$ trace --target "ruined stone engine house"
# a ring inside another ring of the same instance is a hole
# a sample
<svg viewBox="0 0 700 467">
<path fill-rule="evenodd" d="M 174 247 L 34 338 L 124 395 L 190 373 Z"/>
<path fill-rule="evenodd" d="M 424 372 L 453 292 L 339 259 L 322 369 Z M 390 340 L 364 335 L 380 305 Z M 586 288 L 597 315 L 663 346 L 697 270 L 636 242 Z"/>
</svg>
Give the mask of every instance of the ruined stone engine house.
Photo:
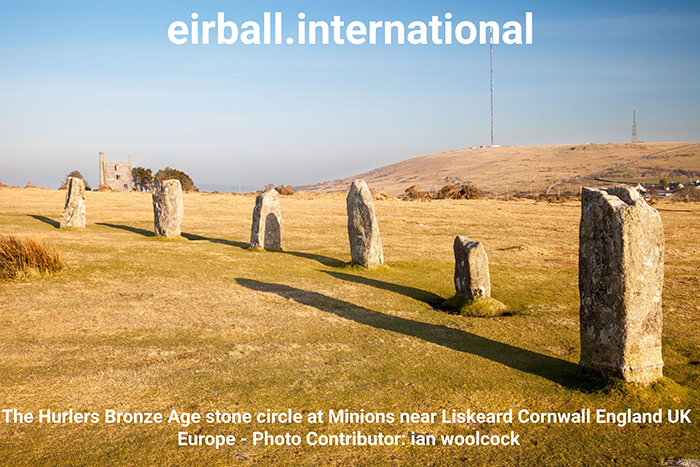
<svg viewBox="0 0 700 467">
<path fill-rule="evenodd" d="M 117 191 L 133 191 L 131 154 L 129 154 L 128 162 L 107 162 L 103 152 L 99 152 L 99 183 L 101 187 L 106 186 Z"/>
</svg>

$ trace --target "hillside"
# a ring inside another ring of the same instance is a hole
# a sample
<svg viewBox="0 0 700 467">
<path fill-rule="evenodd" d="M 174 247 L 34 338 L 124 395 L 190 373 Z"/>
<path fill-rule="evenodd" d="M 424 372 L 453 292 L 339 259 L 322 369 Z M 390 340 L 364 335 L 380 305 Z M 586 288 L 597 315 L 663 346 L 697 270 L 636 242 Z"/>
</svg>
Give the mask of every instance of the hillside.
<svg viewBox="0 0 700 467">
<path fill-rule="evenodd" d="M 448 184 L 470 183 L 491 194 L 499 194 L 521 192 L 541 192 L 554 187 L 565 190 L 578 191 L 579 183 L 597 184 L 598 179 L 647 179 L 657 181 L 661 178 L 671 179 L 675 177 L 684 184 L 689 177 L 700 177 L 700 143 L 667 142 L 663 143 L 635 143 L 499 147 L 472 148 L 421 156 L 378 168 L 371 171 L 342 179 L 298 187 L 296 191 L 321 192 L 345 191 L 352 181 L 357 178 L 364 179 L 370 187 L 379 189 L 391 195 L 400 195 L 410 186 L 417 185 L 419 189 L 427 190 L 431 184 L 439 188 Z"/>
</svg>

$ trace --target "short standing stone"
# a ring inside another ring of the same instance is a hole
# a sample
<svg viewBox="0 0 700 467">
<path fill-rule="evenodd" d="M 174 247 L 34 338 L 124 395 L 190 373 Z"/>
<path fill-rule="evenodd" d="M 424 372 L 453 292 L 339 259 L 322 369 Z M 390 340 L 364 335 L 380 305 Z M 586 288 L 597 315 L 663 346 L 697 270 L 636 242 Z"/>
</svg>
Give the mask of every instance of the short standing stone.
<svg viewBox="0 0 700 467">
<path fill-rule="evenodd" d="M 181 233 L 181 226 L 184 212 L 182 188 L 179 180 L 164 180 L 156 185 L 152 193 L 154 213 L 154 226 L 155 234 L 159 236 L 172 237 L 179 237 Z"/>
<path fill-rule="evenodd" d="M 283 223 L 280 206 L 278 193 L 274 188 L 257 195 L 253 216 L 250 245 L 251 248 L 258 248 L 262 247 L 266 250 L 281 250 L 281 242 L 283 231 Z"/>
<path fill-rule="evenodd" d="M 648 384 L 662 378 L 662 316 L 661 297 L 663 285 L 664 245 L 663 227 L 658 212 L 647 204 L 643 197 L 632 187 L 622 185 L 611 189 L 583 189 L 579 241 L 579 267 L 581 367 L 609 375 L 621 376 L 626 381 Z"/>
<path fill-rule="evenodd" d="M 483 246 L 480 242 L 471 241 L 465 236 L 456 236 L 454 243 L 455 269 L 454 279 L 456 295 L 463 298 L 471 300 L 489 298 L 491 295 L 491 291 L 488 258 L 485 250 Z"/>
<path fill-rule="evenodd" d="M 85 185 L 82 179 L 74 177 L 69 177 L 67 185 L 67 189 L 65 206 L 61 218 L 60 227 L 73 227 L 84 228 L 86 224 L 86 209 L 84 197 L 84 193 Z"/>
<path fill-rule="evenodd" d="M 352 261 L 367 268 L 375 267 L 384 263 L 382 245 L 371 192 L 363 180 L 355 180 L 352 184 L 347 199 L 348 230 Z"/>
</svg>

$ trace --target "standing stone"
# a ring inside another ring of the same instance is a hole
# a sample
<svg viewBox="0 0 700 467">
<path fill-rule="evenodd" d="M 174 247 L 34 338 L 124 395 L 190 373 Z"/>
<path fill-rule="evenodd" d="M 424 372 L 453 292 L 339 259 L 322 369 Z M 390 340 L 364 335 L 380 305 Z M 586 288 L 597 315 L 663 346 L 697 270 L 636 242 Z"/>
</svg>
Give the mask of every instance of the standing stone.
<svg viewBox="0 0 700 467">
<path fill-rule="evenodd" d="M 86 224 L 86 209 L 84 197 L 85 184 L 82 179 L 74 177 L 69 177 L 67 185 L 67 189 L 65 206 L 61 218 L 60 227 L 71 227 L 84 228 Z"/>
<path fill-rule="evenodd" d="M 663 283 L 664 243 L 663 227 L 658 212 L 647 204 L 643 197 L 633 187 L 621 185 L 611 189 L 583 189 L 579 242 L 579 265 L 581 368 L 593 370 L 603 374 L 620 376 L 626 381 L 649 384 L 662 378 L 662 315 L 661 298 Z"/>
<path fill-rule="evenodd" d="M 256 202 L 253 214 L 250 245 L 251 248 L 258 248 L 262 247 L 266 250 L 281 250 L 281 241 L 283 230 L 283 223 L 280 206 L 278 193 L 275 189 L 271 189 L 260 194 L 256 198 Z"/>
<path fill-rule="evenodd" d="M 184 212 L 183 203 L 183 195 L 180 180 L 164 180 L 156 185 L 152 193 L 154 213 L 154 230 L 156 235 L 168 237 L 179 237 L 181 233 L 181 226 Z"/>
<path fill-rule="evenodd" d="M 491 295 L 491 291 L 488 258 L 485 250 L 483 246 L 480 242 L 471 241 L 465 236 L 456 236 L 454 243 L 455 268 L 454 279 L 456 295 L 463 298 L 471 300 L 489 298 Z"/>
<path fill-rule="evenodd" d="M 382 245 L 371 192 L 363 180 L 355 180 L 352 184 L 347 199 L 348 230 L 352 261 L 367 268 L 375 267 L 384 263 Z"/>
</svg>

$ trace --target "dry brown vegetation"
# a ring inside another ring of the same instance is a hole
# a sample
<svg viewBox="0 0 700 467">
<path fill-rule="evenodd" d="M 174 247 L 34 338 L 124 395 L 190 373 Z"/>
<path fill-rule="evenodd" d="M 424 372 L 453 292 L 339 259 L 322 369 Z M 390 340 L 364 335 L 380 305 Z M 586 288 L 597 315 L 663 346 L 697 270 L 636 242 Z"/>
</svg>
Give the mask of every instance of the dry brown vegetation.
<svg viewBox="0 0 700 467">
<path fill-rule="evenodd" d="M 36 413 L 40 410 L 103 412 L 107 409 L 134 411 L 243 412 L 290 409 L 302 413 L 333 410 L 438 413 L 442 410 L 566 412 L 588 408 L 616 412 L 691 409 L 692 424 L 601 425 L 535 424 L 321 424 L 176 425 L 26 424 L 0 423 L 0 457 L 6 465 L 402 465 L 659 465 L 665 457 L 700 458 L 700 340 L 700 203 L 657 202 L 666 233 L 663 350 L 665 380 L 649 388 L 586 380 L 576 374 L 579 356 L 577 271 L 579 206 L 576 202 L 542 203 L 526 199 L 513 202 L 491 199 L 406 203 L 389 197 L 376 204 L 387 265 L 371 271 L 349 265 L 345 193 L 325 195 L 300 194 L 281 199 L 285 228 L 282 253 L 248 250 L 254 196 L 186 193 L 182 241 L 154 238 L 150 193 L 85 192 L 89 225 L 84 229 L 58 230 L 65 193 L 54 190 L 1 188 L 0 193 L 0 233 L 54 237 L 66 264 L 60 274 L 0 283 L 0 399 L 2 407 Z M 280 434 L 378 432 L 408 436 L 411 432 L 439 435 L 519 432 L 521 447 L 391 446 L 255 446 L 249 441 L 256 430 Z M 432 306 L 454 295 L 452 243 L 458 234 L 483 242 L 490 258 L 493 297 L 519 312 L 507 317 L 476 318 L 447 314 Z M 249 439 L 232 447 L 177 447 L 177 433 L 230 434 Z"/>
<path fill-rule="evenodd" d="M 33 274 L 51 274 L 59 271 L 63 264 L 58 250 L 54 245 L 49 245 L 43 240 L 33 237 L 26 238 L 14 235 L 0 235 L 0 279 L 14 279 Z"/>
<path fill-rule="evenodd" d="M 412 186 L 406 189 L 404 193 L 404 200 L 413 201 L 428 201 L 433 199 L 432 194 L 426 191 L 418 191 L 416 185 L 412 185 Z"/>
<path fill-rule="evenodd" d="M 550 189 L 550 193 L 559 191 L 563 194 L 578 193 L 581 185 L 601 185 L 606 184 L 596 178 L 615 180 L 612 185 L 623 180 L 636 181 L 646 179 L 656 182 L 663 176 L 677 172 L 679 166 L 694 173 L 700 173 L 700 144 L 676 142 L 664 143 L 633 143 L 503 147 L 464 149 L 412 158 L 358 175 L 338 180 L 299 187 L 296 191 L 321 192 L 343 191 L 356 178 L 364 179 L 368 184 L 392 195 L 402 195 L 407 186 L 416 185 L 418 190 L 425 190 L 430 185 L 451 185 L 472 184 L 491 195 L 526 193 L 538 194 Z"/>
<path fill-rule="evenodd" d="M 700 187 L 696 187 L 688 186 L 689 187 L 684 187 L 676 191 L 673 196 L 673 200 L 684 201 L 700 201 Z"/>
<path fill-rule="evenodd" d="M 286 186 L 282 184 L 274 188 L 281 195 L 286 196 L 290 196 L 296 194 L 291 186 Z"/>
<path fill-rule="evenodd" d="M 415 201 L 415 200 L 424 201 L 428 201 L 434 199 L 457 199 L 468 200 L 481 198 L 484 194 L 476 187 L 469 184 L 462 185 L 446 185 L 434 194 L 427 191 L 419 191 L 415 185 L 405 189 L 404 200 Z"/>
<path fill-rule="evenodd" d="M 478 199 L 483 196 L 482 192 L 476 187 L 472 185 L 467 184 L 465 185 L 447 185 L 442 187 L 437 194 L 437 199 L 463 199 L 467 200 L 474 199 Z"/>
</svg>

